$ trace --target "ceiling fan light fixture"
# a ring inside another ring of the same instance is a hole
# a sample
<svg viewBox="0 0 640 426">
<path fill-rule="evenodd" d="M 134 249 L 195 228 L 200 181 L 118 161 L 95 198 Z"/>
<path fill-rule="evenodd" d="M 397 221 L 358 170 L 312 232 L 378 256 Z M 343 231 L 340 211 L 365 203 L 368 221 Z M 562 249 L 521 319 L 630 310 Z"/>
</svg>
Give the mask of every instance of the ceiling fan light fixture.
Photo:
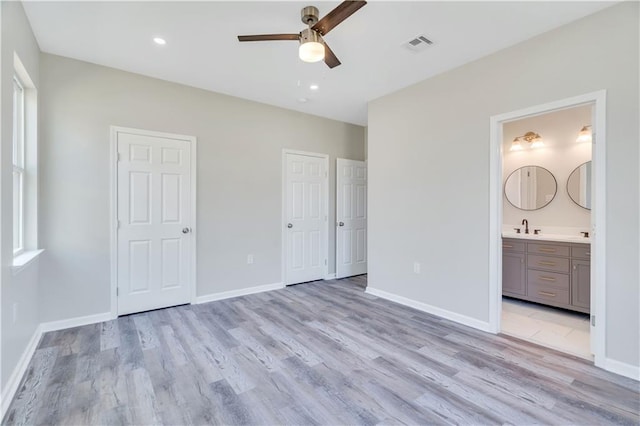
<svg viewBox="0 0 640 426">
<path fill-rule="evenodd" d="M 301 11 L 301 21 L 309 27 L 298 33 L 278 34 L 240 35 L 237 36 L 239 42 L 245 42 L 285 40 L 299 41 L 299 57 L 302 61 L 309 62 L 317 62 L 323 60 L 330 69 L 340 65 L 341 63 L 332 50 L 324 41 L 322 37 L 357 11 L 367 3 L 365 0 L 345 0 L 327 14 L 322 19 L 318 19 L 319 10 L 313 6 L 304 7 Z"/>
<path fill-rule="evenodd" d="M 300 38 L 299 57 L 303 62 L 317 62 L 323 60 L 325 56 L 325 49 L 323 41 L 320 35 L 315 31 L 311 29 L 306 29 L 301 32 Z"/>
<path fill-rule="evenodd" d="M 302 61 L 307 62 L 317 62 L 323 60 L 325 55 L 324 46 L 322 43 L 314 42 L 307 42 L 300 45 L 299 50 L 299 56 Z"/>
</svg>

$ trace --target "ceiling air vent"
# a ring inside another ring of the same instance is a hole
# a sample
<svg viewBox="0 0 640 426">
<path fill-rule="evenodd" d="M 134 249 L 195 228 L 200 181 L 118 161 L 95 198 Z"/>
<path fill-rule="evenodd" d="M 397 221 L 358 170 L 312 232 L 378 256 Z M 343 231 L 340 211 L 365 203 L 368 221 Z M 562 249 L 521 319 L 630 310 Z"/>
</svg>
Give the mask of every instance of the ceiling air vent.
<svg viewBox="0 0 640 426">
<path fill-rule="evenodd" d="M 415 52 L 419 52 L 424 50 L 434 43 L 423 35 L 419 35 L 405 43 L 404 42 L 404 46 L 410 50 Z"/>
</svg>

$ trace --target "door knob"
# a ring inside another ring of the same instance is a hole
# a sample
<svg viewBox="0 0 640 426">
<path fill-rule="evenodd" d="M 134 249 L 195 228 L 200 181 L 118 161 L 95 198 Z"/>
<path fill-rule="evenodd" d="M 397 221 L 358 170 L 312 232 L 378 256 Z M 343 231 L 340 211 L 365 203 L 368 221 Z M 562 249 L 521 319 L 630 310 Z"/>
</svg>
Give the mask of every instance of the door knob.
<svg viewBox="0 0 640 426">
<path fill-rule="evenodd" d="M 190 228 L 188 227 L 186 227 L 182 229 L 182 233 L 185 234 L 186 234 L 190 232 Z"/>
<path fill-rule="evenodd" d="M 344 222 L 339 222 L 339 224 L 337 224 L 341 227 L 344 226 Z"/>
<path fill-rule="evenodd" d="M 289 223 L 287 224 L 287 228 L 292 228 L 293 226 L 293 224 Z"/>
</svg>

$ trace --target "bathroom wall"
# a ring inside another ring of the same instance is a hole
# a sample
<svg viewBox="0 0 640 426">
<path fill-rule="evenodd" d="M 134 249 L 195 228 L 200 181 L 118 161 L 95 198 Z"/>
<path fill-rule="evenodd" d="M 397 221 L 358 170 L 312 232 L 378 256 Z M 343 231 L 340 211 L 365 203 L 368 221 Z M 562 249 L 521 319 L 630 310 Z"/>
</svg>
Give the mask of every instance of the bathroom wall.
<svg viewBox="0 0 640 426">
<path fill-rule="evenodd" d="M 581 164 L 591 160 L 592 144 L 575 141 L 582 126 L 591 124 L 591 106 L 587 105 L 506 123 L 503 128 L 503 223 L 505 228 L 509 230 L 515 226 L 519 226 L 524 218 L 528 220 L 530 229 L 541 229 L 543 233 L 550 228 L 580 228 L 575 230 L 576 235 L 581 230 L 589 230 L 591 222 L 590 210 L 584 209 L 573 202 L 567 192 L 567 181 L 572 171 Z M 552 201 L 540 210 L 526 211 L 517 208 L 508 202 L 504 194 L 504 182 L 514 170 L 527 165 L 539 166 L 551 171 L 557 182 L 557 192 Z M 515 137 L 522 135 L 529 131 L 537 133 L 543 138 L 544 146 L 540 148 L 531 148 L 528 143 L 522 141 L 523 151 L 510 151 L 511 145 Z"/>
</svg>

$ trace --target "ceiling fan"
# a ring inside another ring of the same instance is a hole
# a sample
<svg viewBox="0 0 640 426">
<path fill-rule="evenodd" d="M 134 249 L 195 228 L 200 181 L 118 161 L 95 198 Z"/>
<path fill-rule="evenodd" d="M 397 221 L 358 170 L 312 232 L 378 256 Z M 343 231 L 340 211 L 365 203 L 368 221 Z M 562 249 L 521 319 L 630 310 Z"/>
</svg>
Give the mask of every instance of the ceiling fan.
<svg viewBox="0 0 640 426">
<path fill-rule="evenodd" d="M 326 34 L 366 4 L 366 1 L 344 1 L 321 19 L 318 20 L 319 10 L 313 6 L 304 7 L 301 11 L 301 19 L 304 24 L 308 25 L 308 28 L 303 30 L 299 33 L 291 34 L 238 35 L 239 42 L 258 41 L 289 40 L 299 41 L 299 55 L 300 59 L 306 62 L 316 62 L 322 60 L 326 63 L 329 68 L 333 68 L 341 64 L 341 63 L 323 39 Z"/>
</svg>

